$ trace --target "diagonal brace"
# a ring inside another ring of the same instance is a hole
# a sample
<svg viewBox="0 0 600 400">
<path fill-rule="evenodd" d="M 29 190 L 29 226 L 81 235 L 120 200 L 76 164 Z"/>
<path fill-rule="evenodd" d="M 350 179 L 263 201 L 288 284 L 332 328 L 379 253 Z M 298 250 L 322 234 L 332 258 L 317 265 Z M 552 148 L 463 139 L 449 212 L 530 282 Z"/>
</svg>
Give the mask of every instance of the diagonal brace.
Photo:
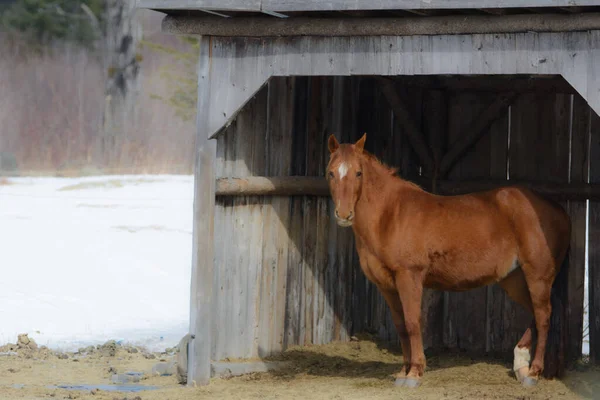
<svg viewBox="0 0 600 400">
<path fill-rule="evenodd" d="M 446 176 L 453 166 L 467 150 L 473 146 L 488 130 L 491 124 L 505 113 L 516 98 L 517 93 L 509 93 L 499 97 L 486 108 L 477 118 L 473 120 L 466 134 L 459 139 L 449 150 L 443 158 L 440 164 L 440 177 Z"/>
<path fill-rule="evenodd" d="M 417 154 L 425 170 L 429 172 L 434 172 L 434 163 L 429 148 L 424 139 L 424 136 L 411 116 L 404 102 L 396 91 L 394 83 L 387 78 L 377 77 L 381 90 L 393 111 L 395 116 L 401 123 L 406 130 L 407 135 L 411 145 Z"/>
</svg>

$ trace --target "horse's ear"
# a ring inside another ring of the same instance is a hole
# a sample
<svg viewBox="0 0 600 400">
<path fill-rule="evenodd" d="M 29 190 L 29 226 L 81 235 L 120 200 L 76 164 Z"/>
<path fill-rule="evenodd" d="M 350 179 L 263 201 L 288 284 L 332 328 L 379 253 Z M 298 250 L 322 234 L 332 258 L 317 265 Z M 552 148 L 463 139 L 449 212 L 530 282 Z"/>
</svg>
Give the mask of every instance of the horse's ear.
<svg viewBox="0 0 600 400">
<path fill-rule="evenodd" d="M 334 153 L 339 147 L 339 143 L 335 137 L 334 134 L 331 134 L 328 140 L 328 148 L 330 153 Z"/>
<path fill-rule="evenodd" d="M 364 134 L 354 145 L 356 149 L 360 152 L 362 152 L 363 151 L 366 140 L 366 138 L 367 134 L 365 132 Z"/>
</svg>

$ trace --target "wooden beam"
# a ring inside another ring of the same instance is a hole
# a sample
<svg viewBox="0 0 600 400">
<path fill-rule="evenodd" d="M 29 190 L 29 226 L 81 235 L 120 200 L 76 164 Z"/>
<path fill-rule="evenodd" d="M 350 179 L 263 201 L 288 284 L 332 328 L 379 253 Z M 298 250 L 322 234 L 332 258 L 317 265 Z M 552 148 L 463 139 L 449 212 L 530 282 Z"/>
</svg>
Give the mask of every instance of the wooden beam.
<svg viewBox="0 0 600 400">
<path fill-rule="evenodd" d="M 255 176 L 242 178 L 236 177 L 216 178 L 216 196 L 249 196 L 253 195 L 276 196 L 317 196 L 326 197 L 331 195 L 326 179 L 322 177 L 292 176 L 262 177 Z M 583 200 L 590 199 L 596 201 L 600 200 L 600 183 L 593 184 L 581 183 L 558 183 L 497 180 L 486 180 L 464 181 L 440 180 L 437 184 L 438 193 L 445 196 L 470 193 L 517 185 L 527 187 L 543 195 L 559 200 Z M 413 180 L 427 190 L 430 189 L 431 181 L 423 176 Z"/>
<path fill-rule="evenodd" d="M 380 77 L 376 78 L 380 84 L 380 88 L 393 111 L 394 115 L 405 129 L 411 145 L 417 154 L 425 170 L 432 172 L 434 169 L 434 163 L 429 148 L 426 143 L 423 135 L 412 118 L 404 102 L 399 95 L 394 84 L 390 79 Z"/>
<path fill-rule="evenodd" d="M 491 8 L 549 7 L 592 6 L 598 5 L 597 0 L 482 0 L 475 1 L 471 0 L 355 0 L 351 1 L 343 0 L 332 0 L 328 1 L 318 0 L 135 0 L 137 8 L 146 8 L 164 10 L 195 10 L 199 8 L 246 11 L 259 11 L 264 10 L 282 12 L 305 11 L 384 10 L 431 9 L 468 9 Z"/>
<path fill-rule="evenodd" d="M 558 9 L 567 13 L 579 13 L 584 11 L 583 7 L 559 7 Z"/>
<path fill-rule="evenodd" d="M 417 15 L 420 16 L 428 16 L 432 14 L 427 10 L 408 9 L 405 11 L 411 14 Z"/>
<path fill-rule="evenodd" d="M 210 112 L 211 61 L 210 54 L 212 40 L 208 37 L 201 37 L 200 42 L 200 50 L 198 68 L 198 87 L 196 153 L 194 176 L 193 243 L 190 309 L 190 330 L 191 338 L 189 346 L 188 373 L 188 386 L 208 384 L 211 376 L 212 328 L 212 299 L 214 235 L 215 182 L 216 140 L 210 140 L 208 133 L 208 116 Z"/>
<path fill-rule="evenodd" d="M 137 8 L 143 8 L 169 11 L 174 10 L 199 10 L 204 9 L 226 11 L 248 11 L 261 12 L 261 0 L 134 0 Z"/>
<path fill-rule="evenodd" d="M 438 181 L 438 188 L 440 193 L 444 195 L 456 195 L 488 190 L 503 187 L 516 185 L 530 188 L 542 195 L 547 196 L 556 200 L 584 200 L 588 199 L 596 201 L 600 200 L 600 184 L 574 183 L 558 183 L 530 182 L 518 180 L 514 181 L 499 180 L 471 181 Z M 429 184 L 429 180 L 423 180 L 417 179 L 417 183 L 421 183 L 425 187 Z"/>
<path fill-rule="evenodd" d="M 521 14 L 497 16 L 493 15 L 471 15 L 392 18 L 324 18 L 298 17 L 283 19 L 264 17 L 238 17 L 225 19 L 209 16 L 166 15 L 162 23 L 163 30 L 170 33 L 235 37 L 324 36 L 394 36 L 471 34 L 541 32 L 562 32 L 595 30 L 600 29 L 600 13 L 567 14 Z"/>
<path fill-rule="evenodd" d="M 515 93 L 501 96 L 495 101 L 471 123 L 470 127 L 466 134 L 459 139 L 449 150 L 443 158 L 440 165 L 440 176 L 443 177 L 448 173 L 456 161 L 486 133 L 490 125 L 497 119 L 505 113 L 510 105 L 516 97 Z"/>
<path fill-rule="evenodd" d="M 400 9 L 466 9 L 489 8 L 511 8 L 534 7 L 549 7 L 598 5 L 597 1 L 593 0 L 476 0 L 363 0 L 355 0 L 351 1 L 345 0 L 262 0 L 262 7 L 279 11 L 317 11 L 340 10 L 353 10 L 368 9 L 377 10 Z"/>
<path fill-rule="evenodd" d="M 488 14 L 497 15 L 506 15 L 507 13 L 505 9 L 499 8 L 482 8 L 481 11 Z"/>
<path fill-rule="evenodd" d="M 396 83 L 404 86 L 415 87 L 432 90 L 442 90 L 504 93 L 509 92 L 521 93 L 528 92 L 542 92 L 555 93 L 576 94 L 577 92 L 573 87 L 560 76 L 511 76 L 507 75 L 499 76 L 466 76 L 462 75 L 442 76 L 431 76 L 415 75 L 413 76 L 399 76 L 393 78 Z"/>
<path fill-rule="evenodd" d="M 259 195 L 282 196 L 314 195 L 319 196 L 328 196 L 330 193 L 327 181 L 324 177 L 288 176 L 290 177 L 258 177 L 236 178 L 225 178 L 217 179 L 216 186 L 216 196 L 234 196 Z"/>
</svg>

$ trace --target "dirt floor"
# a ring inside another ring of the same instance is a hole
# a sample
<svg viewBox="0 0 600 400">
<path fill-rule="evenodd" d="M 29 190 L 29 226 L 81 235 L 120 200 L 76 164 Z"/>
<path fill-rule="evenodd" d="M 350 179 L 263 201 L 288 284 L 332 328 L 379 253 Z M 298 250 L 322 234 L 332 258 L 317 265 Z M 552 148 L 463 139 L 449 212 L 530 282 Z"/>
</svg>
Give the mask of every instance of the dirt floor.
<svg viewBox="0 0 600 400">
<path fill-rule="evenodd" d="M 152 366 L 161 361 L 168 362 L 175 359 L 173 353 L 151 354 L 139 348 L 123 347 L 114 343 L 81 350 L 77 353 L 62 354 L 43 349 L 31 349 L 23 346 L 9 345 L 0 348 L 0 399 L 27 399 L 164 400 L 215 399 L 437 399 L 600 399 L 600 369 L 581 363 L 561 380 L 543 380 L 533 389 L 524 389 L 510 373 L 510 362 L 490 358 L 474 359 L 464 355 L 428 355 L 428 367 L 421 387 L 417 389 L 394 388 L 392 374 L 400 368 L 401 356 L 394 350 L 383 347 L 364 337 L 357 341 L 290 349 L 275 359 L 289 361 L 288 366 L 275 372 L 253 374 L 225 379 L 215 377 L 207 387 L 189 388 L 178 384 L 175 376 L 152 376 Z M 146 373 L 139 384 L 157 386 L 158 390 L 128 393 L 100 390 L 75 391 L 48 387 L 53 385 L 110 384 L 112 374 L 136 371 Z"/>
</svg>

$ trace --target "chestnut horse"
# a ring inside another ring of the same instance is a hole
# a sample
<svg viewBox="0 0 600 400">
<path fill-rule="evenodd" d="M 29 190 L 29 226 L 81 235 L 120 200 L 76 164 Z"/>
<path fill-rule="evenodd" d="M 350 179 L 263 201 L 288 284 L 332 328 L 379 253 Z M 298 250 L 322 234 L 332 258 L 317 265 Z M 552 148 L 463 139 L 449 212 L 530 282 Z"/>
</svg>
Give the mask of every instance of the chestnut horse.
<svg viewBox="0 0 600 400">
<path fill-rule="evenodd" d="M 332 134 L 328 142 L 330 160 L 326 171 L 338 226 L 352 227 L 361 267 L 367 278 L 377 286 L 389 306 L 395 326 L 399 334 L 404 362 L 403 368 L 396 376 L 396 385 L 412 387 L 418 386 L 426 365 L 421 332 L 421 305 L 423 288 L 451 291 L 463 291 L 499 282 L 509 297 L 529 310 L 534 316 L 533 328 L 537 331 L 537 344 L 534 358 L 530 365 L 533 330 L 529 327 L 515 347 L 513 368 L 518 379 L 525 386 L 534 385 L 542 373 L 551 313 L 551 287 L 569 248 L 571 229 L 570 217 L 561 207 L 542 198 L 524 187 L 506 187 L 483 192 L 452 196 L 442 196 L 429 193 L 414 184 L 395 176 L 396 171 L 384 165 L 364 149 L 366 134 L 354 144 L 340 144 Z"/>
</svg>

